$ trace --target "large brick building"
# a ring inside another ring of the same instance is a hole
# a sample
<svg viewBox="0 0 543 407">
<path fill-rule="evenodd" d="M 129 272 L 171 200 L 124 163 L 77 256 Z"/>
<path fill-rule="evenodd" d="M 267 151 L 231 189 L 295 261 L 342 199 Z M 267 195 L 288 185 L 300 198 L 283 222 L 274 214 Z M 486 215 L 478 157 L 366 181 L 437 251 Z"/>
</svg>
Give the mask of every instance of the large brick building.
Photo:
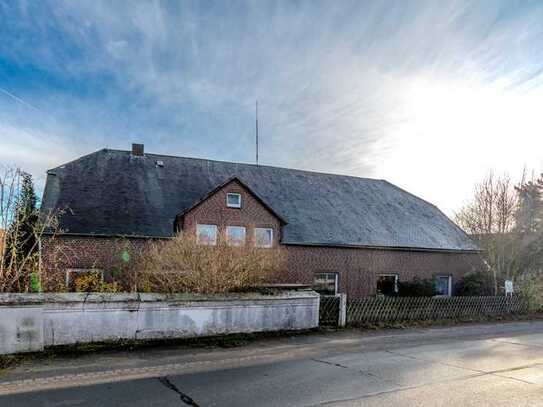
<svg viewBox="0 0 543 407">
<path fill-rule="evenodd" d="M 55 239 L 44 239 L 42 243 L 42 263 L 47 272 L 63 273 L 71 269 L 108 268 L 109 260 L 120 251 L 144 247 L 150 240 L 170 238 L 180 232 L 194 236 L 203 244 L 216 244 L 219 239 L 227 239 L 230 243 L 282 248 L 286 255 L 285 273 L 277 278 L 285 282 L 315 284 L 332 292 L 346 292 L 351 296 L 373 295 L 379 291 L 387 293 L 395 290 L 398 282 L 416 277 L 435 279 L 439 291 L 444 295 L 452 295 L 454 283 L 464 274 L 477 268 L 480 262 L 478 247 L 435 206 L 385 181 L 272 167 L 150 154 L 145 154 L 141 145 L 134 145 L 132 151 L 101 150 L 48 171 L 42 206 L 43 211 L 62 209 L 64 213 L 60 218 L 61 235 Z M 58 256 L 57 247 L 69 248 L 70 255 Z"/>
</svg>

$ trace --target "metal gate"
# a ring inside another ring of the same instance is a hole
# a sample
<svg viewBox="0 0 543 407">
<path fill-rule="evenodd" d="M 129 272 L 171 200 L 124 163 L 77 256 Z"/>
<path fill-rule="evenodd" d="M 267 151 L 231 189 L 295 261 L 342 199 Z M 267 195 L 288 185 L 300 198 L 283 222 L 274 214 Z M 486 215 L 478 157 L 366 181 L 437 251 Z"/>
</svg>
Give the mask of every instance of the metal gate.
<svg viewBox="0 0 543 407">
<path fill-rule="evenodd" d="M 319 318 L 319 325 L 327 327 L 337 327 L 339 322 L 340 308 L 340 296 L 327 296 L 321 295 L 320 299 Z"/>
</svg>

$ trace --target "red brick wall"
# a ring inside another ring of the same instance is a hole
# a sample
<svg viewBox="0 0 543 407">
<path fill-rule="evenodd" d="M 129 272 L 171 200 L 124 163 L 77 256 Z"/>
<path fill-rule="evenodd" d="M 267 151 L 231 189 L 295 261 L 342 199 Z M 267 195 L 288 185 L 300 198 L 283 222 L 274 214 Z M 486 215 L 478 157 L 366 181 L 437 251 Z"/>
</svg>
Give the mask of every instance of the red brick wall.
<svg viewBox="0 0 543 407">
<path fill-rule="evenodd" d="M 190 211 L 185 215 L 180 226 L 183 232 L 191 236 L 195 236 L 196 224 L 212 224 L 218 226 L 218 234 L 219 239 L 224 238 L 225 230 L 226 226 L 242 226 L 246 227 L 246 238 L 247 244 L 254 244 L 254 227 L 264 227 L 273 229 L 274 247 L 279 243 L 280 239 L 281 224 L 278 218 L 267 209 L 248 191 L 238 182 L 235 180 L 226 185 Z M 226 197 L 227 193 L 241 193 L 241 208 L 230 208 L 226 206 Z"/>
<path fill-rule="evenodd" d="M 46 283 L 46 289 L 52 289 L 60 283 L 64 281 L 66 269 L 75 268 L 98 268 L 107 272 L 123 270 L 130 266 L 152 241 L 148 239 L 118 238 L 79 236 L 57 236 L 53 237 L 43 237 L 41 244 L 41 269 L 44 274 Z M 131 259 L 127 265 L 120 257 L 127 248 Z"/>
<path fill-rule="evenodd" d="M 278 282 L 303 283 L 312 284 L 315 272 L 338 272 L 340 292 L 345 292 L 351 297 L 361 297 L 375 294 L 377 275 L 382 274 L 398 274 L 400 281 L 410 280 L 417 276 L 423 278 L 431 278 L 436 275 L 451 275 L 453 280 L 453 286 L 465 273 L 480 268 L 480 258 L 478 254 L 424 252 L 354 248 L 310 247 L 312 246 L 281 246 L 286 253 L 287 266 L 284 274 L 278 277 Z M 254 227 L 270 227 L 274 229 L 274 245 L 278 245 L 280 240 L 281 222 L 238 182 L 234 180 L 187 213 L 178 226 L 184 233 L 194 236 L 197 223 L 218 225 L 219 239 L 224 238 L 225 226 L 245 226 L 247 244 L 254 244 Z M 70 237 L 64 236 L 53 241 L 46 239 L 42 245 L 43 268 L 48 274 L 63 278 L 65 268 L 87 268 L 96 267 L 106 270 L 117 269 L 122 265 L 120 257 L 125 248 L 129 248 L 133 258 L 144 251 L 149 241 L 144 239 L 123 239 L 88 237 Z M 242 194 L 242 205 L 240 209 L 226 207 L 226 195 L 229 191 Z"/>
<path fill-rule="evenodd" d="M 355 248 L 340 248 L 297 246 L 281 246 L 286 253 L 287 267 L 284 274 L 278 277 L 277 282 L 301 283 L 312 284 L 315 272 L 338 272 L 340 292 L 345 292 L 351 297 L 361 297 L 375 294 L 377 275 L 382 274 L 398 274 L 400 281 L 408 281 L 415 277 L 430 278 L 436 275 L 452 275 L 453 285 L 467 272 L 480 268 L 480 258 L 477 254 L 417 252 Z M 144 239 L 124 239 L 85 237 L 58 237 L 53 240 L 45 239 L 42 244 L 42 259 L 43 269 L 48 275 L 51 281 L 63 281 L 65 268 L 100 268 L 106 270 L 123 268 L 120 257 L 124 248 L 129 248 L 132 257 L 131 262 L 144 250 L 149 241 Z"/>
<path fill-rule="evenodd" d="M 398 274 L 400 281 L 409 281 L 415 277 L 424 278 L 431 278 L 436 275 L 452 276 L 452 286 L 466 273 L 480 268 L 481 260 L 479 254 L 424 252 L 389 250 L 381 250 L 358 248 L 342 248 L 299 246 L 286 246 L 288 273 L 285 277 L 285 281 L 312 284 L 314 272 L 339 272 L 339 291 L 347 293 L 349 297 L 359 297 L 375 295 L 377 276 L 381 274 Z"/>
</svg>

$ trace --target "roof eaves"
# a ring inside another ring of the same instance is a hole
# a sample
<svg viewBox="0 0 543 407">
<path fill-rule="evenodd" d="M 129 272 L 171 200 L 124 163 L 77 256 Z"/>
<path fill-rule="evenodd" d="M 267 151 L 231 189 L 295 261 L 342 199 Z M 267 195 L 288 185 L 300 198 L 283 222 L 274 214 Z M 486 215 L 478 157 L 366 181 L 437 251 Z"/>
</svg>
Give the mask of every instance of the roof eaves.
<svg viewBox="0 0 543 407">
<path fill-rule="evenodd" d="M 452 253 L 471 253 L 475 254 L 484 252 L 480 249 L 458 249 L 436 248 L 417 247 L 399 246 L 364 245 L 351 244 L 329 243 L 296 242 L 286 242 L 282 241 L 281 244 L 285 245 L 296 246 L 325 247 L 348 248 L 362 249 L 385 250 L 406 251 L 429 252 Z"/>
</svg>

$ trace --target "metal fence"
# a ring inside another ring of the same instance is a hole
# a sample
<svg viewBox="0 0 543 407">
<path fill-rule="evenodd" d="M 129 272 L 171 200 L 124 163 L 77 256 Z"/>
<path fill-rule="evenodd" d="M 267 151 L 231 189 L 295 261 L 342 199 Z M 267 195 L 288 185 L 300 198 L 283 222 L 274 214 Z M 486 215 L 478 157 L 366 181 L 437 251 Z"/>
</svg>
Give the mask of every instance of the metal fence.
<svg viewBox="0 0 543 407">
<path fill-rule="evenodd" d="M 510 297 L 496 296 L 494 297 L 371 297 L 360 299 L 347 299 L 347 323 L 353 325 L 376 322 L 415 321 L 453 319 L 466 319 L 501 316 L 511 314 L 520 314 L 530 311 L 529 303 L 517 296 Z"/>
<path fill-rule="evenodd" d="M 319 318 L 319 325 L 321 326 L 334 327 L 338 326 L 340 311 L 340 296 L 325 296 L 321 295 L 320 299 Z"/>
</svg>

